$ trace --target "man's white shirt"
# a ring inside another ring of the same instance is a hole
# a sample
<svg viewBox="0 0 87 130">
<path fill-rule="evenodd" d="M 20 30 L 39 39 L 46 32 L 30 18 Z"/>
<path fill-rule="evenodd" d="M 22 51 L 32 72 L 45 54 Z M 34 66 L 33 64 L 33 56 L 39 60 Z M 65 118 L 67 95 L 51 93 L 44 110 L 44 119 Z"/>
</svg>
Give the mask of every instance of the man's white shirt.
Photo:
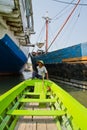
<svg viewBox="0 0 87 130">
<path fill-rule="evenodd" d="M 38 74 L 42 76 L 43 77 L 45 77 L 45 73 L 47 73 L 47 70 L 45 66 L 42 66 L 41 68 L 38 66 L 37 65 Z"/>
</svg>

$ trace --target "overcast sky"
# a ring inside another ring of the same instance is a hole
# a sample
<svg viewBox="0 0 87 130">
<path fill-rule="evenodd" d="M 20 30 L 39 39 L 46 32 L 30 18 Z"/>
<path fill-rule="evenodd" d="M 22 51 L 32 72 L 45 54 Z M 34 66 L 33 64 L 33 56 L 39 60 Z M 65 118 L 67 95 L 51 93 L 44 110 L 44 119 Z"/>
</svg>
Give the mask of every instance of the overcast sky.
<svg viewBox="0 0 87 130">
<path fill-rule="evenodd" d="M 51 22 L 50 24 L 49 22 L 49 46 L 50 44 L 59 30 L 60 28 L 63 24 L 66 19 L 73 8 L 75 6 L 68 4 L 70 5 L 62 3 L 58 2 L 57 2 L 54 0 L 32 0 L 33 8 L 34 26 L 34 28 L 35 34 L 31 36 L 31 42 L 35 44 L 37 43 L 35 42 L 44 42 L 45 40 L 45 28 L 44 23 L 45 25 L 45 20 L 41 17 L 46 16 L 46 12 L 48 11 L 48 16 L 52 19 Z M 63 48 L 77 44 L 85 42 L 87 42 L 87 6 L 83 6 L 79 5 L 76 9 L 75 11 L 66 25 L 61 33 L 57 38 L 49 50 L 50 51 L 56 50 L 62 48 Z M 87 4 L 87 1 L 85 0 L 81 0 L 80 4 Z M 73 1 L 71 0 L 62 0 L 60 1 L 66 2 Z M 41 30 L 42 28 L 43 26 L 44 28 L 42 32 Z M 77 1 L 78 0 L 74 0 L 75 4 Z M 40 33 L 41 31 L 41 34 Z"/>
</svg>

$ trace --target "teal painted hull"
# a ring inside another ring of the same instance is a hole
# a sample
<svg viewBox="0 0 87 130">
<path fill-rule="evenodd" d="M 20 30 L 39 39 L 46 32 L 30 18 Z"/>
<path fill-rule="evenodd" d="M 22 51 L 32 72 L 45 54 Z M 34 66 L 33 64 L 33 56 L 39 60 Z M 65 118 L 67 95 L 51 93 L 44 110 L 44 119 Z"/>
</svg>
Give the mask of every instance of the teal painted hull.
<svg viewBox="0 0 87 130">
<path fill-rule="evenodd" d="M 82 81 L 87 80 L 87 43 L 82 43 L 77 45 L 76 45 L 62 49 L 46 53 L 46 54 L 35 55 L 31 55 L 31 59 L 33 64 L 33 69 L 36 70 L 36 62 L 39 60 L 43 60 L 45 64 L 45 65 L 47 68 L 49 75 L 50 78 L 55 76 L 55 78 L 58 77 L 64 79 L 73 79 Z"/>
</svg>

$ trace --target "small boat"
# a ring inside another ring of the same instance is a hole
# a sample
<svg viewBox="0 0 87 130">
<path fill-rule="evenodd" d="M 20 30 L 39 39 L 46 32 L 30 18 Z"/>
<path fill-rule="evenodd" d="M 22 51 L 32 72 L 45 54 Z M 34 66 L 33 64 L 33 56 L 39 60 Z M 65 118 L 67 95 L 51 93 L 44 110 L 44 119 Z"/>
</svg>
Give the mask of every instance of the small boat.
<svg viewBox="0 0 87 130">
<path fill-rule="evenodd" d="M 34 117 L 38 117 L 38 121 L 40 117 L 40 121 L 42 117 L 49 117 L 51 116 L 53 118 L 58 130 L 86 130 L 87 128 L 87 122 L 86 124 L 87 116 L 87 109 L 76 100 L 70 95 L 66 92 L 58 85 L 54 83 L 55 82 L 49 80 L 29 79 L 30 80 L 26 80 L 17 85 L 13 88 L 4 94 L 0 96 L 0 130 L 14 130 L 18 121 L 18 119 L 21 119 L 23 115 L 27 117 L 27 119 L 25 118 L 24 118 L 21 123 L 24 123 L 22 126 L 22 130 L 23 129 L 23 125 L 27 124 L 25 122 L 27 122 L 28 126 L 30 122 L 35 124 Z M 27 121 L 27 120 L 28 118 L 29 116 L 31 119 Z M 37 107 L 33 106 L 37 103 Z M 48 124 L 51 125 L 52 121 Z M 27 103 L 28 103 L 27 107 L 25 107 Z M 32 103 L 32 107 L 28 107 L 31 105 Z M 47 118 L 47 120 L 50 120 L 50 118 Z M 38 123 L 41 124 L 41 123 L 42 122 Z M 37 128 L 36 128 L 37 130 L 39 129 Z M 29 125 L 28 127 L 29 130 Z"/>
</svg>

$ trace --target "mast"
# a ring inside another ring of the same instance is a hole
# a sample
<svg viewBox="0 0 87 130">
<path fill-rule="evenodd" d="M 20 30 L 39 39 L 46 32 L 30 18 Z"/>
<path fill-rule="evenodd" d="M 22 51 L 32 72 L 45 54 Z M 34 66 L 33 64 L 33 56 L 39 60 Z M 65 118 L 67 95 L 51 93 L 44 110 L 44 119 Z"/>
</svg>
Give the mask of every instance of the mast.
<svg viewBox="0 0 87 130">
<path fill-rule="evenodd" d="M 51 17 L 50 19 L 47 15 L 46 17 L 42 17 L 45 19 L 46 29 L 46 40 L 45 51 L 47 54 L 48 46 L 48 25 L 51 19 Z M 48 12 L 47 13 L 48 15 Z"/>
</svg>

